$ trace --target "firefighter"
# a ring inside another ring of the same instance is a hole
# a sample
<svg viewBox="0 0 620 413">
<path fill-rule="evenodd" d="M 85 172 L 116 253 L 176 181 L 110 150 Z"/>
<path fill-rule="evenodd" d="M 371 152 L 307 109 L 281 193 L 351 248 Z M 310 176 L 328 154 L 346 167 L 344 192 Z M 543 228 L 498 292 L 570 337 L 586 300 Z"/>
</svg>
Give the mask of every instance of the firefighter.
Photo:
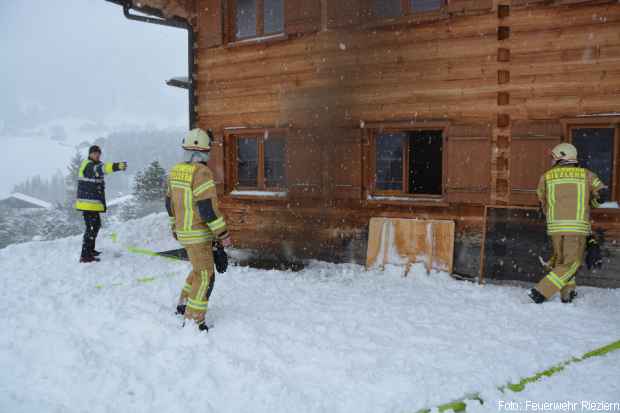
<svg viewBox="0 0 620 413">
<path fill-rule="evenodd" d="M 213 243 L 217 242 L 226 248 L 232 245 L 225 221 L 218 207 L 216 187 L 212 172 L 207 166 L 211 145 L 212 135 L 201 129 L 192 129 L 183 141 L 184 161 L 174 166 L 169 173 L 166 200 L 166 208 L 171 221 L 172 234 L 187 251 L 192 267 L 180 295 L 176 313 L 184 316 L 185 320 L 193 320 L 201 331 L 209 331 L 205 319 L 209 300 L 214 284 L 214 268 Z"/>
<path fill-rule="evenodd" d="M 599 192 L 606 187 L 599 178 L 589 170 L 578 166 L 577 149 L 570 143 L 561 143 L 554 148 L 551 153 L 553 166 L 540 179 L 537 192 L 547 223 L 547 231 L 552 241 L 554 253 L 548 264 L 550 271 L 529 293 L 529 297 L 536 303 L 542 303 L 559 292 L 563 303 L 570 303 L 576 295 L 576 287 L 575 276 L 582 263 L 586 246 L 586 238 L 591 234 L 590 209 L 599 207 Z"/>
<path fill-rule="evenodd" d="M 105 189 L 104 176 L 109 173 L 126 170 L 127 166 L 126 162 L 105 163 L 101 162 L 101 150 L 99 146 L 94 145 L 89 148 L 88 158 L 82 162 L 78 172 L 77 199 L 75 205 L 76 209 L 82 211 L 85 223 L 85 232 L 83 238 L 82 248 L 80 260 L 81 263 L 86 263 L 99 261 L 97 256 L 101 253 L 95 250 L 96 237 L 101 226 L 100 213 L 106 212 Z"/>
</svg>

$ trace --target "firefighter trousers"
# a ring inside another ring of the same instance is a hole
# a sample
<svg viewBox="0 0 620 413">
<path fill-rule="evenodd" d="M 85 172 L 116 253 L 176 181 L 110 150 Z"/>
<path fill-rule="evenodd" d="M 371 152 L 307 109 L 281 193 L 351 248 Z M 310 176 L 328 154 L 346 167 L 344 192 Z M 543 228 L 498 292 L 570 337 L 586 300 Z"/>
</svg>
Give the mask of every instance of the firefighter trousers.
<svg viewBox="0 0 620 413">
<path fill-rule="evenodd" d="M 581 266 L 583 261 L 586 243 L 586 236 L 578 234 L 570 235 L 551 235 L 552 239 L 554 254 L 550 261 L 551 270 L 535 287 L 547 300 L 560 291 L 562 299 L 568 299 L 571 292 L 575 290 L 576 286 L 575 278 L 577 272 Z"/>
<path fill-rule="evenodd" d="M 185 246 L 192 266 L 192 270 L 187 277 L 179 301 L 180 304 L 186 304 L 185 318 L 193 320 L 199 323 L 205 320 L 205 316 L 207 311 L 209 298 L 213 289 L 215 278 L 214 271 L 213 248 L 211 242 L 203 243 Z"/>
<path fill-rule="evenodd" d="M 83 238 L 81 257 L 84 258 L 92 257 L 95 249 L 96 238 L 101 227 L 101 221 L 99 212 L 87 211 L 83 211 L 83 215 L 85 224 L 85 232 Z"/>
</svg>

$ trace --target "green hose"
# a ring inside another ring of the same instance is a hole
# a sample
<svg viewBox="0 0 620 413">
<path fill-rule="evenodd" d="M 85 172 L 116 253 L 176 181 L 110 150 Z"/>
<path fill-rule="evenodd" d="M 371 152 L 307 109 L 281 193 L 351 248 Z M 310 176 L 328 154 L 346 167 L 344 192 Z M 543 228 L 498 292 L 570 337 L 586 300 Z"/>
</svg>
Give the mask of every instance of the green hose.
<svg viewBox="0 0 620 413">
<path fill-rule="evenodd" d="M 520 392 L 524 390 L 527 384 L 536 382 L 545 377 L 550 377 L 563 370 L 568 365 L 581 362 L 590 358 L 604 355 L 620 349 L 620 340 L 614 342 L 586 353 L 579 357 L 574 357 L 568 360 L 559 363 L 543 371 L 522 379 L 517 383 L 509 383 L 498 388 L 503 394 L 508 390 L 514 392 Z M 468 395 L 456 400 L 436 406 L 439 412 L 443 412 L 451 410 L 455 412 L 462 412 L 466 411 L 467 402 L 476 401 L 484 405 L 484 401 L 478 393 Z M 416 411 L 416 413 L 430 413 L 431 409 L 426 408 Z"/>
</svg>

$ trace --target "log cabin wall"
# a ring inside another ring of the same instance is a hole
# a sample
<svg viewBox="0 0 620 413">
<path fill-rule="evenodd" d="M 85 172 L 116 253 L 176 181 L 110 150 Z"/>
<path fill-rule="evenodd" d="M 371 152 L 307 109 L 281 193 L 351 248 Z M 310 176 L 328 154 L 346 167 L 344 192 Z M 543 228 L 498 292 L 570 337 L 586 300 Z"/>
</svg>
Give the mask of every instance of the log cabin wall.
<svg viewBox="0 0 620 413">
<path fill-rule="evenodd" d="M 213 129 L 217 138 L 211 162 L 222 197 L 222 206 L 238 245 L 279 254 L 289 259 L 313 257 L 335 261 L 364 262 L 369 217 L 384 216 L 448 219 L 456 221 L 455 272 L 468 275 L 479 275 L 484 205 L 535 205 L 534 190 L 541 173 L 548 167 L 547 149 L 568 138 L 565 120 L 591 114 L 617 112 L 620 107 L 620 5 L 616 2 L 544 2 L 516 0 L 451 0 L 438 11 L 384 19 L 372 17 L 372 3 L 365 0 L 284 0 L 284 32 L 261 39 L 236 41 L 233 33 L 235 1 L 197 0 L 193 1 L 193 24 L 197 33 L 195 85 L 199 126 Z M 437 196 L 383 196 L 375 190 L 375 142 L 381 131 L 426 129 L 442 131 L 442 193 Z M 235 137 L 246 133 L 262 135 L 279 134 L 286 138 L 286 184 L 282 194 L 236 192 L 235 170 L 237 166 Z M 611 239 L 620 239 L 620 224 L 615 210 L 595 214 L 596 226 L 604 228 Z M 620 284 L 611 274 L 598 284 Z M 610 256 L 615 264 L 618 254 L 612 246 Z M 602 121 L 618 125 L 618 117 Z"/>
</svg>

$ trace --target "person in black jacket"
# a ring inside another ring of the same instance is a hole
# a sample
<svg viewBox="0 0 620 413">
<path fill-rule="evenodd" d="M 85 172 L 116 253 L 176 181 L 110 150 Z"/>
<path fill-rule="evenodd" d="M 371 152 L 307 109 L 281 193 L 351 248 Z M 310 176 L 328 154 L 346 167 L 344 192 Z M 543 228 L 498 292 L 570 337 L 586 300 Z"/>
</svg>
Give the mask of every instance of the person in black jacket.
<svg viewBox="0 0 620 413">
<path fill-rule="evenodd" d="M 85 227 L 80 262 L 85 263 L 99 261 L 97 257 L 100 253 L 94 249 L 97 235 L 101 226 L 100 213 L 106 211 L 104 175 L 114 172 L 127 170 L 127 162 L 106 163 L 100 162 L 101 154 L 101 150 L 98 145 L 94 145 L 89 148 L 89 154 L 88 159 L 84 160 L 81 165 L 78 174 L 77 197 L 75 208 L 83 212 Z"/>
</svg>

